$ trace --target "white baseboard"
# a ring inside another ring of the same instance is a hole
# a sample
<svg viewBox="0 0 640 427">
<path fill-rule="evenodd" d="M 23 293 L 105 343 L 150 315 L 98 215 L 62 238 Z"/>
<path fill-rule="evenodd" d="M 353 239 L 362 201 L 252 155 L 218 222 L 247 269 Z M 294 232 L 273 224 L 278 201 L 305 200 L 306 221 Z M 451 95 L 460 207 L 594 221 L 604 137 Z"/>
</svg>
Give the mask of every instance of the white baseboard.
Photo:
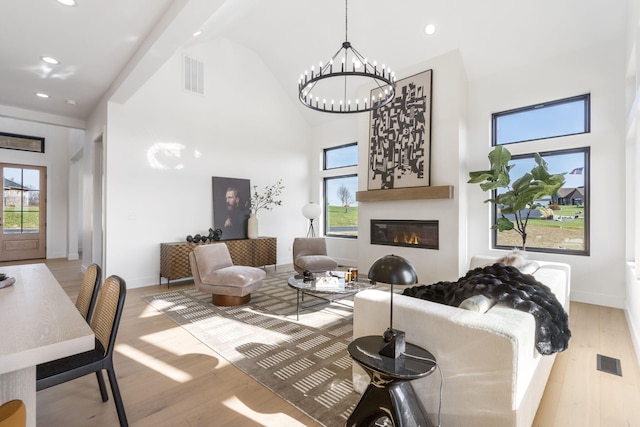
<svg viewBox="0 0 640 427">
<path fill-rule="evenodd" d="M 624 309 L 624 297 L 595 293 L 579 291 L 572 290 L 571 289 L 570 300 L 573 301 L 596 305 L 604 306 L 613 308 Z"/>
<path fill-rule="evenodd" d="M 67 256 L 67 260 L 71 261 L 80 259 L 79 258 L 79 253 L 69 253 Z"/>
<path fill-rule="evenodd" d="M 635 325 L 633 321 L 629 314 L 631 311 L 631 307 L 625 307 L 625 316 L 629 329 L 637 360 L 640 366 L 640 325 Z"/>
</svg>

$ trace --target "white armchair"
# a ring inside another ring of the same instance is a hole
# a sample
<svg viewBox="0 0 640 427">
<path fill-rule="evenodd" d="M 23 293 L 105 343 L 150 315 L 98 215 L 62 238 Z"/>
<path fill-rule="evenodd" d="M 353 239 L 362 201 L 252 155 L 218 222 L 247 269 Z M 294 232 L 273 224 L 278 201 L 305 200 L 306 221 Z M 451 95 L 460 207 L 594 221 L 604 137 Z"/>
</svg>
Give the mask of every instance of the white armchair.
<svg viewBox="0 0 640 427">
<path fill-rule="evenodd" d="M 225 243 L 217 243 L 198 246 L 189 255 L 190 264 L 196 288 L 203 292 L 212 294 L 212 304 L 220 306 L 234 306 L 249 303 L 251 292 L 262 286 L 266 272 L 260 268 L 245 266 L 234 266 L 228 249 Z"/>
</svg>

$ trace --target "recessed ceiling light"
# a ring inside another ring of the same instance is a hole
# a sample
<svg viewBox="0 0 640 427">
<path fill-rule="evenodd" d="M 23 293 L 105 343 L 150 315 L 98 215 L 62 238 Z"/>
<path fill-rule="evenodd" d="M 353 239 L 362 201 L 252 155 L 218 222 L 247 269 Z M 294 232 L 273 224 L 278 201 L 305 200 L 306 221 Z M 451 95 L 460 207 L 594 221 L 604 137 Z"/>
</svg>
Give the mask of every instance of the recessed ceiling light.
<svg viewBox="0 0 640 427">
<path fill-rule="evenodd" d="M 67 99 L 65 102 L 70 105 L 75 105 L 78 103 L 75 100 L 71 99 Z"/>
<path fill-rule="evenodd" d="M 56 0 L 60 3 L 67 6 L 74 6 L 76 5 L 76 1 L 74 0 Z"/>
<path fill-rule="evenodd" d="M 51 57 L 45 56 L 41 56 L 41 59 L 48 64 L 57 65 L 59 64 L 59 61 L 56 59 Z"/>
<path fill-rule="evenodd" d="M 435 33 L 436 29 L 435 25 L 433 24 L 428 24 L 427 26 L 426 24 L 425 30 L 424 30 L 427 35 L 432 35 Z"/>
<path fill-rule="evenodd" d="M 197 31 L 194 33 L 193 34 L 194 37 L 196 37 L 202 34 L 202 30 L 198 30 L 200 31 Z"/>
<path fill-rule="evenodd" d="M 49 98 L 49 95 L 48 95 L 44 93 L 39 92 L 35 93 L 35 95 L 41 98 Z"/>
</svg>

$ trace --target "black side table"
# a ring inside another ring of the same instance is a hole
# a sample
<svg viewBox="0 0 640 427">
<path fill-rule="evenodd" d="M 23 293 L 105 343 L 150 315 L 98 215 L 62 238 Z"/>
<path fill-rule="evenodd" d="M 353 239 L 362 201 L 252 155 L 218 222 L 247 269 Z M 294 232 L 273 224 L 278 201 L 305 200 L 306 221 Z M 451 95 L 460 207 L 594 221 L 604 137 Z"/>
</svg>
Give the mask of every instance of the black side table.
<svg viewBox="0 0 640 427">
<path fill-rule="evenodd" d="M 383 341 L 381 336 L 365 336 L 353 340 L 348 347 L 348 351 L 351 357 L 363 367 L 371 379 L 370 383 L 353 412 L 346 423 L 346 427 L 368 427 L 374 425 L 375 421 L 382 417 L 389 417 L 393 423 L 394 427 L 433 427 L 416 395 L 409 381 L 427 376 L 435 370 L 436 364 L 423 359 L 435 360 L 434 356 L 423 348 L 407 343 L 405 353 L 409 355 L 414 355 L 422 359 L 402 355 L 396 359 L 377 354 Z"/>
</svg>

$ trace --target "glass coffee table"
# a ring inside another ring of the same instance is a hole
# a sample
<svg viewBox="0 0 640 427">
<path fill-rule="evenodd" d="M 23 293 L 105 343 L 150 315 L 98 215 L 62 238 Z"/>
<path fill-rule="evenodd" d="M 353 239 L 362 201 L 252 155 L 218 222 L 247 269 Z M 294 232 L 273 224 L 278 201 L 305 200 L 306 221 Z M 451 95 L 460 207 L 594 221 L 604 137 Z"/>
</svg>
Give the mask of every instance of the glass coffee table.
<svg viewBox="0 0 640 427">
<path fill-rule="evenodd" d="M 362 290 L 375 287 L 368 278 L 359 278 L 353 281 L 345 282 L 343 272 L 328 273 L 317 273 L 314 279 L 305 281 L 302 275 L 296 275 L 288 277 L 288 285 L 296 290 L 296 319 L 299 320 L 300 300 L 304 301 L 304 294 L 327 301 L 347 306 L 349 305 L 340 302 L 339 300 L 352 296 Z"/>
</svg>

